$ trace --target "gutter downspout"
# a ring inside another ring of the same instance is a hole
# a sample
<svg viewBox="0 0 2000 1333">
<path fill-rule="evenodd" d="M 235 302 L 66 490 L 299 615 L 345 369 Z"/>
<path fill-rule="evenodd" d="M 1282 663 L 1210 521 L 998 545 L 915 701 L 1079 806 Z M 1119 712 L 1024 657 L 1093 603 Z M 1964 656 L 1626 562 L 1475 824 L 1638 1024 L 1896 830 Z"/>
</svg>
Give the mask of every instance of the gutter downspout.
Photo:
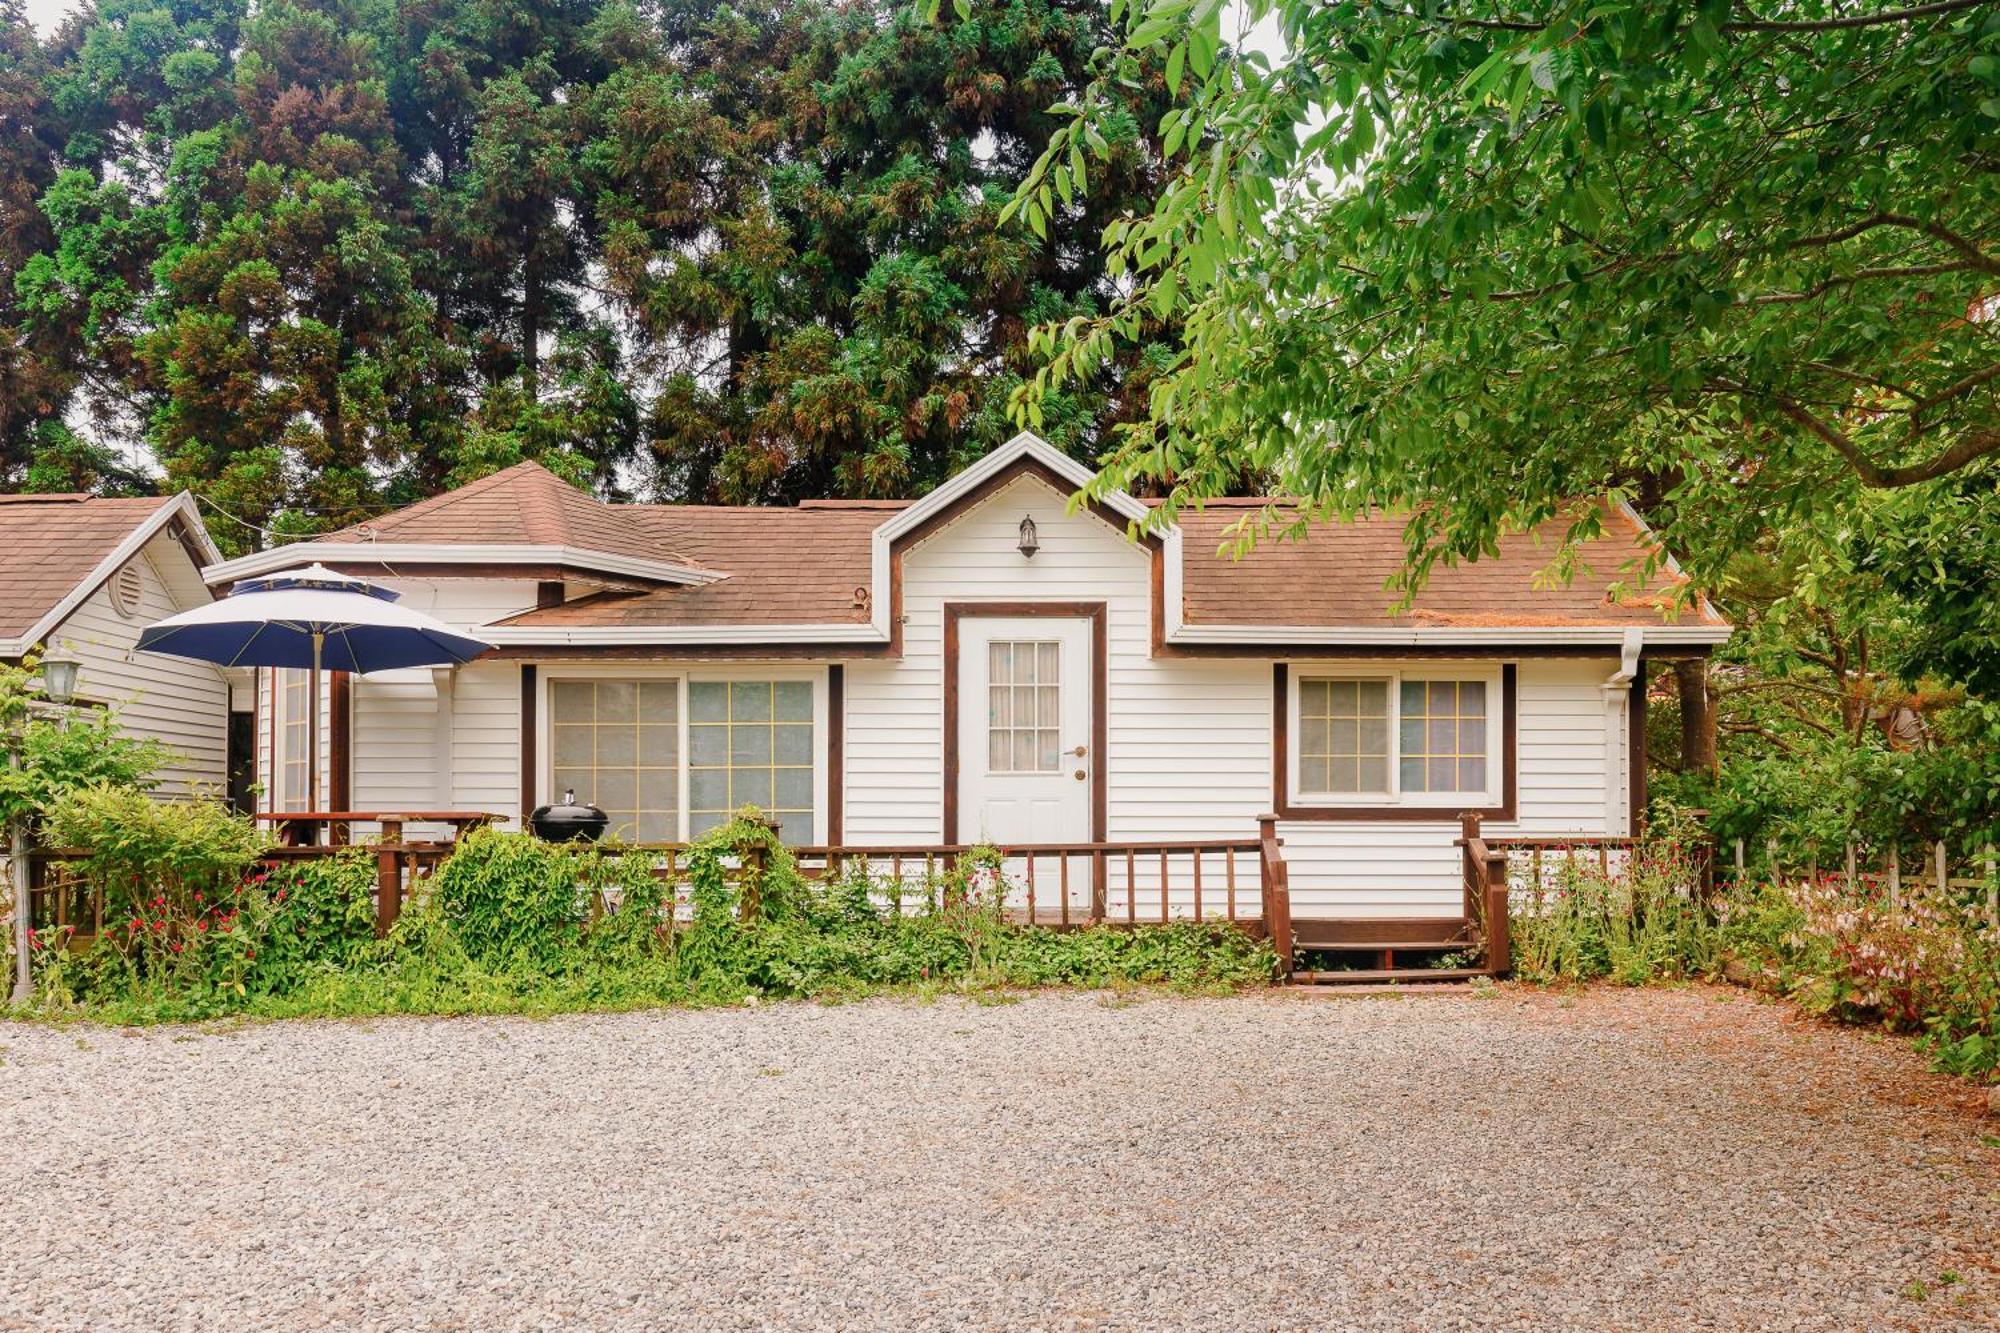
<svg viewBox="0 0 2000 1333">
<path fill-rule="evenodd" d="M 1635 627 L 1624 630 L 1621 641 L 1619 666 L 1601 685 L 1604 709 L 1605 765 L 1605 832 L 1619 836 L 1632 836 L 1630 794 L 1635 777 L 1631 770 L 1634 758 L 1629 741 L 1629 714 L 1632 683 L 1639 671 L 1644 640 L 1644 628 Z"/>
</svg>

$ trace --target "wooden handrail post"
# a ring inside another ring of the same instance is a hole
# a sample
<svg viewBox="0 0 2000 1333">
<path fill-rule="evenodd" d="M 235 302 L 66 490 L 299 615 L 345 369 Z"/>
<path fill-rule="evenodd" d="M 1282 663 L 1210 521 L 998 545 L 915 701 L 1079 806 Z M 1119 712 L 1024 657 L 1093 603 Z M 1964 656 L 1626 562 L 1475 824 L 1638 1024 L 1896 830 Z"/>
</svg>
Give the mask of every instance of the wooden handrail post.
<svg viewBox="0 0 2000 1333">
<path fill-rule="evenodd" d="M 1278 816 L 1274 813 L 1259 816 L 1260 874 L 1263 915 L 1267 934 L 1276 955 L 1280 981 L 1289 980 L 1294 968 L 1294 950 L 1288 882 L 1288 870 L 1280 851 L 1282 844 L 1277 835 Z"/>
<path fill-rule="evenodd" d="M 1463 848 L 1463 872 L 1462 877 L 1463 915 L 1468 925 L 1477 920 L 1482 904 L 1481 890 L 1483 883 L 1483 872 L 1476 861 L 1474 847 L 1481 840 L 1482 820 L 1477 812 L 1463 812 L 1461 816 L 1461 844 Z"/>
<path fill-rule="evenodd" d="M 760 916 L 762 912 L 763 885 L 767 864 L 767 847 L 761 839 L 741 850 L 742 884 L 740 899 L 740 919 L 747 921 Z M 754 821 L 776 838 L 779 826 L 776 822 L 765 818 L 760 818 Z"/>
<path fill-rule="evenodd" d="M 387 937 L 399 917 L 402 889 L 402 872 L 401 855 L 397 845 L 403 841 L 403 827 L 400 820 L 384 819 L 381 823 L 381 840 L 377 853 L 377 919 L 376 926 L 378 937 Z"/>
</svg>

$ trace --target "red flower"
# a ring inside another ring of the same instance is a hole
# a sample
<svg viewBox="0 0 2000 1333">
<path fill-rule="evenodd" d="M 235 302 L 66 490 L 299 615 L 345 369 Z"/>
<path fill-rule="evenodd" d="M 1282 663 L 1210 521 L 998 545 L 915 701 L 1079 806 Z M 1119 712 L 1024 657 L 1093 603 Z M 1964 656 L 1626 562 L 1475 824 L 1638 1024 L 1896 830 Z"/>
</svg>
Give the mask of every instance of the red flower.
<svg viewBox="0 0 2000 1333">
<path fill-rule="evenodd" d="M 198 931 L 206 932 L 208 928 L 208 923 L 205 918 L 196 922 Z"/>
</svg>

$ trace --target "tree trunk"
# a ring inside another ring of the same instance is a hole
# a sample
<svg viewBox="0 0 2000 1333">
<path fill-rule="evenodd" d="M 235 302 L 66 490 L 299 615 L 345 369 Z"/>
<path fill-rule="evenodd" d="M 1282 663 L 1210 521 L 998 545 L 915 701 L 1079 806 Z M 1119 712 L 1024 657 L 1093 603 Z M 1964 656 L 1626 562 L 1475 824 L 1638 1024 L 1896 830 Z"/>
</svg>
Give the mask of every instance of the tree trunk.
<svg viewBox="0 0 2000 1333">
<path fill-rule="evenodd" d="M 1717 766 L 1717 744 L 1714 700 L 1708 685 L 1708 665 L 1705 658 L 1675 660 L 1673 664 L 1680 705 L 1682 771 L 1713 773 Z"/>
</svg>

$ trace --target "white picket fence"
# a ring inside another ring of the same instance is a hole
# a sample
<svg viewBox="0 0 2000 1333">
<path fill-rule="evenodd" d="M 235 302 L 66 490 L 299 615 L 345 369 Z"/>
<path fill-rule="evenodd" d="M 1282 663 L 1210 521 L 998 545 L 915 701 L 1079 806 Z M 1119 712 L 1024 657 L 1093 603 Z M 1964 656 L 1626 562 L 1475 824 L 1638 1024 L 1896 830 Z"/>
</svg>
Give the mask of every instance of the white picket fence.
<svg viewBox="0 0 2000 1333">
<path fill-rule="evenodd" d="M 1906 884 L 1919 880 L 1937 887 L 1943 894 L 1959 893 L 1970 909 L 1983 897 L 1987 923 L 2000 928 L 2000 859 L 1992 842 L 1985 842 L 1974 855 L 1961 852 L 1956 860 L 1943 840 L 1932 842 L 1921 864 L 1905 866 L 1900 849 L 1893 844 L 1880 852 L 1879 864 L 1854 838 L 1846 841 L 1841 863 L 1829 869 L 1809 860 L 1806 866 L 1782 863 L 1776 839 L 1765 842 L 1761 857 L 1753 855 L 1744 838 L 1733 839 L 1733 871 L 1738 882 L 1750 874 L 1766 874 L 1777 880 L 1804 875 L 1816 880 L 1830 871 L 1841 875 L 1851 890 L 1870 880 L 1885 886 L 1891 902 L 1898 901 Z"/>
</svg>

